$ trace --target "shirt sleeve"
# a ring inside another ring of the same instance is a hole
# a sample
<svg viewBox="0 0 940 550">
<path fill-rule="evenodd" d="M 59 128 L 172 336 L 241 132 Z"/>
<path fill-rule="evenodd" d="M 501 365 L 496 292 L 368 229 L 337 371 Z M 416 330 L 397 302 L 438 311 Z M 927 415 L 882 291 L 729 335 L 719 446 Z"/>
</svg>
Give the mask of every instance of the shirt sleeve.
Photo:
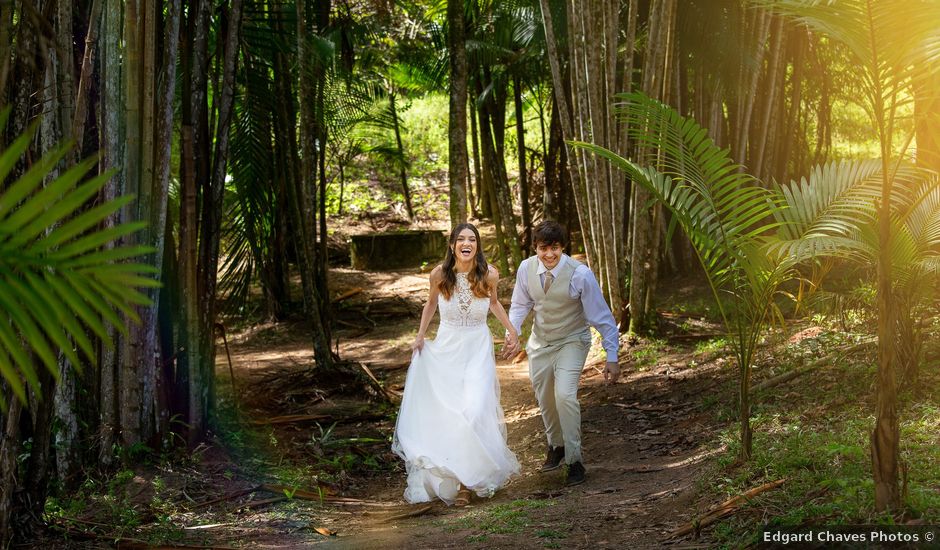
<svg viewBox="0 0 940 550">
<path fill-rule="evenodd" d="M 526 261 L 522 261 L 517 271 L 514 289 L 512 294 L 510 310 L 508 314 L 510 322 L 516 330 L 518 335 L 522 333 L 522 324 L 534 305 L 534 301 L 531 297 L 525 282 L 527 279 Z"/>
<path fill-rule="evenodd" d="M 579 292 L 586 321 L 601 334 L 608 362 L 617 362 L 619 347 L 619 332 L 614 318 L 609 307 L 604 298 L 594 274 L 586 265 L 580 265 L 572 276 L 572 283 Z"/>
</svg>

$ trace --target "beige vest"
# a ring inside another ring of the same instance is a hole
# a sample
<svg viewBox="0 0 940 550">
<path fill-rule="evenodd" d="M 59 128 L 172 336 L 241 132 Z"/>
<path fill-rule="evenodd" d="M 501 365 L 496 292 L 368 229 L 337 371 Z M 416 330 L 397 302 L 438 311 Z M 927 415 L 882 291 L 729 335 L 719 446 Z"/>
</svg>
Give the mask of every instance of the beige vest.
<svg viewBox="0 0 940 550">
<path fill-rule="evenodd" d="M 571 279 L 580 262 L 567 258 L 547 294 L 543 290 L 542 282 L 538 273 L 539 264 L 537 256 L 528 259 L 527 278 L 529 293 L 534 301 L 534 322 L 532 332 L 528 342 L 528 347 L 533 350 L 549 345 L 559 344 L 581 337 L 588 328 L 581 301 L 570 297 L 568 291 Z"/>
</svg>

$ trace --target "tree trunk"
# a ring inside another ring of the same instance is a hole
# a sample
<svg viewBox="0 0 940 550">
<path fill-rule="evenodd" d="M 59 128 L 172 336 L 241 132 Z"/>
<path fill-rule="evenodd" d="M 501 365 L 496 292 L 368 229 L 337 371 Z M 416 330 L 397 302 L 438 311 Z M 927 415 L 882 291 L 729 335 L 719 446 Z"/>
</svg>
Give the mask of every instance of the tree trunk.
<svg viewBox="0 0 940 550">
<path fill-rule="evenodd" d="M 450 214 L 451 226 L 467 221 L 467 198 L 464 189 L 469 176 L 467 169 L 468 164 L 466 136 L 467 132 L 467 106 L 468 66 L 465 45 L 465 24 L 464 17 L 465 3 L 461 0 L 447 0 L 448 46 L 450 68 L 449 91 L 449 164 Z"/>
<path fill-rule="evenodd" d="M 540 0 L 540 8 L 546 40 L 546 48 L 552 77 L 554 105 L 553 110 L 557 110 L 562 143 L 567 136 L 574 136 L 574 125 L 569 97 L 567 71 L 563 72 L 561 63 L 568 52 L 559 51 L 555 39 L 555 33 L 552 14 L 549 0 Z M 577 168 L 569 161 L 564 165 L 567 169 L 582 231 L 589 226 L 585 219 L 581 216 L 583 199 L 579 191 L 581 183 Z M 585 235 L 585 246 L 588 264 L 596 253 Z"/>
<path fill-rule="evenodd" d="M 399 177 L 402 188 L 409 221 L 414 222 L 415 218 L 411 200 L 411 196 L 408 184 L 406 170 L 406 161 L 401 136 L 399 120 L 396 105 L 395 93 L 389 89 L 389 108 L 392 118 L 397 150 L 399 157 Z"/>
<path fill-rule="evenodd" d="M 138 7 L 140 39 L 142 43 L 142 60 L 140 77 L 142 104 L 140 153 L 141 157 L 137 219 L 148 222 L 148 228 L 137 237 L 150 246 L 163 238 L 163 228 L 153 225 L 161 216 L 155 213 L 165 208 L 165 200 L 155 195 L 155 149 L 153 140 L 158 131 L 156 122 L 157 66 L 156 41 L 162 25 L 155 5 L 150 2 L 141 2 Z M 139 380 L 125 383 L 136 384 L 140 402 L 140 441 L 147 441 L 155 434 L 155 413 L 157 362 L 159 351 L 157 347 L 159 330 L 156 322 L 157 308 L 155 304 L 147 307 L 138 306 L 137 311 L 142 321 L 129 331 L 139 343 Z M 156 293 L 150 293 L 153 298 L 157 297 Z"/>
<path fill-rule="evenodd" d="M 186 47 L 184 62 L 181 133 L 181 161 L 179 253 L 181 324 L 181 344 L 184 350 L 180 358 L 180 384 L 187 388 L 186 412 L 188 421 L 187 440 L 191 447 L 200 441 L 206 421 L 204 404 L 207 397 L 207 382 L 201 369 L 200 344 L 200 293 L 198 285 L 198 240 L 199 236 L 198 189 L 202 178 L 206 177 L 205 158 L 208 154 L 207 131 L 204 127 L 207 122 L 207 88 L 208 0 L 198 0 L 196 5 L 191 5 L 188 11 Z"/>
<path fill-rule="evenodd" d="M 303 152 L 293 194 L 295 224 L 302 236 L 298 249 L 302 266 L 302 278 L 305 271 L 304 296 L 305 311 L 312 324 L 314 350 L 318 366 L 331 367 L 332 361 L 325 312 L 321 311 L 322 298 L 320 293 L 316 254 L 316 180 L 315 176 L 316 162 L 315 129 L 316 121 L 314 107 L 315 95 L 312 80 L 316 75 L 310 66 L 310 59 L 306 52 L 308 37 L 308 22 L 304 2 L 296 2 L 297 16 L 297 42 L 299 66 L 300 148 Z"/>
<path fill-rule="evenodd" d="M 504 150 L 505 120 L 504 110 L 505 102 L 500 100 L 506 96 L 498 91 L 490 95 L 480 108 L 481 114 L 480 121 L 481 141 L 484 166 L 491 174 L 490 183 L 491 203 L 494 209 L 494 220 L 502 230 L 498 232 L 498 238 L 501 243 L 502 255 L 507 263 L 507 268 L 502 273 L 512 273 L 522 260 L 522 256 L 517 237 L 517 232 L 508 185 L 508 178 L 506 172 Z M 488 68 L 483 67 L 484 79 L 489 82 Z"/>
<path fill-rule="evenodd" d="M 11 391 L 7 391 L 6 384 L 2 384 L 1 390 L 4 394 L 8 408 L 5 415 L 0 416 L 0 428 L 3 436 L 0 440 L 0 546 L 7 548 L 13 534 L 11 521 L 14 503 L 14 492 L 17 486 L 17 458 L 20 452 L 20 435 L 19 431 L 22 403 Z"/>
<path fill-rule="evenodd" d="M 611 3 L 598 0 L 579 0 L 567 3 L 568 53 L 568 79 L 562 77 L 562 62 L 566 58 L 555 43 L 553 17 L 548 0 L 541 0 L 542 16 L 557 106 L 565 140 L 586 141 L 616 150 L 618 143 L 611 108 L 616 87 L 620 3 Z M 622 222 L 624 178 L 613 170 L 609 163 L 581 150 L 569 151 L 569 168 L 573 194 L 589 264 L 596 272 L 603 291 L 613 310 L 619 311 L 622 304 L 622 288 L 625 278 L 620 271 L 623 242 Z"/>
<path fill-rule="evenodd" d="M 47 491 L 47 484 L 52 456 L 56 458 L 58 479 L 70 478 L 74 472 L 78 441 L 78 427 L 75 397 L 77 392 L 76 374 L 71 363 L 63 354 L 58 353 L 59 375 L 58 383 L 51 377 L 44 383 L 42 399 L 34 409 L 42 412 L 36 416 L 44 422 L 34 422 L 34 442 L 49 440 L 50 457 L 41 457 L 42 470 L 32 495 L 44 502 Z M 47 85 L 44 89 L 46 114 L 41 123 L 43 137 L 39 153 L 44 155 L 53 150 L 64 140 L 72 135 L 72 123 L 74 114 L 74 101 L 73 18 L 71 3 L 59 2 L 56 6 L 55 28 L 56 32 L 56 47 L 49 50 L 49 62 L 46 67 Z M 61 166 L 64 172 L 77 158 L 78 152 L 72 151 Z M 49 175 L 49 182 L 61 172 L 56 168 Z M 41 504 L 30 501 L 34 511 L 41 510 Z M 53 436 L 52 429 L 53 418 L 59 427 Z M 56 443 L 55 447 L 50 444 L 54 436 Z M 46 228 L 47 234 L 54 228 Z M 43 433 L 46 428 L 49 433 Z"/>
<path fill-rule="evenodd" d="M 87 116 L 87 104 L 93 68 L 95 64 L 95 54 L 99 29 L 98 22 L 104 0 L 92 0 L 92 4 L 85 41 L 85 47 L 76 97 L 74 116 L 72 120 L 72 138 L 75 142 L 76 152 L 80 157 L 82 153 L 85 123 Z"/>
<path fill-rule="evenodd" d="M 753 174 L 762 180 L 766 180 L 769 174 L 765 169 L 765 160 L 770 154 L 767 145 L 769 141 L 773 145 L 775 136 L 772 132 L 771 120 L 775 111 L 774 107 L 777 101 L 777 97 L 783 93 L 781 74 L 780 68 L 783 64 L 784 55 L 783 48 L 783 38 L 785 31 L 782 17 L 775 17 L 771 34 L 772 39 L 771 56 L 761 90 L 764 97 L 764 101 L 759 111 L 759 122 L 754 129 L 756 142 L 751 153 L 749 166 Z"/>
<path fill-rule="evenodd" d="M 879 355 L 876 414 L 875 426 L 871 436 L 873 476 L 875 487 L 875 509 L 880 512 L 892 511 L 900 508 L 901 500 L 898 483 L 899 439 L 899 424 L 897 414 L 897 397 L 895 367 L 895 313 L 891 299 L 890 229 L 887 204 L 891 193 L 890 184 L 886 183 L 883 190 L 882 205 L 880 209 L 879 238 L 880 249 L 877 279 Z M 883 168 L 887 175 L 888 165 L 884 161 Z"/>
<path fill-rule="evenodd" d="M 658 271 L 661 238 L 662 208 L 659 204 L 651 205 L 651 195 L 640 186 L 633 186 L 632 236 L 631 267 L 629 301 L 630 315 L 629 332 L 637 333 L 646 327 L 653 299 Z M 649 18 L 652 31 L 643 70 L 642 90 L 651 97 L 668 103 L 670 68 L 674 43 L 674 26 L 676 6 L 675 0 L 655 0 L 652 4 Z M 644 159 L 649 153 L 638 150 L 637 158 Z"/>
<path fill-rule="evenodd" d="M 142 161 L 141 148 L 142 139 L 141 86 L 141 66 L 143 62 L 143 52 L 141 20 L 139 0 L 129 0 L 125 2 L 124 29 L 124 43 L 122 69 L 124 74 L 125 98 L 125 143 L 123 172 L 126 192 L 142 198 L 140 173 Z M 140 393 L 141 365 L 140 343 L 134 336 L 136 331 L 131 330 L 129 337 L 123 339 L 118 366 L 118 405 L 122 443 L 127 448 L 141 441 L 141 397 Z M 125 220 L 139 220 L 137 210 L 132 206 Z M 132 327 L 130 318 L 124 318 L 127 325 Z"/>
<path fill-rule="evenodd" d="M 169 189 L 174 111 L 174 99 L 176 87 L 177 54 L 180 34 L 181 0 L 170 0 L 168 5 L 160 76 L 157 82 L 156 125 L 154 148 L 154 166 L 149 217 L 149 228 L 146 233 L 147 241 L 155 250 L 151 264 L 162 274 L 164 270 L 165 237 L 167 232 L 167 211 L 169 200 Z M 156 407 L 158 400 L 157 388 L 160 383 L 168 384 L 172 381 L 164 378 L 160 366 L 160 357 L 172 352 L 172 348 L 161 353 L 160 336 L 169 327 L 161 327 L 158 316 L 165 293 L 159 289 L 151 289 L 149 295 L 153 304 L 144 308 L 140 328 L 146 362 L 152 370 L 144 379 L 144 415 L 147 437 L 159 433 L 159 427 L 168 426 L 169 412 L 166 407 Z"/>
<path fill-rule="evenodd" d="M 509 273 L 509 259 L 511 255 L 507 246 L 507 235 L 505 235 L 505 225 L 502 218 L 503 211 L 499 206 L 496 180 L 499 176 L 497 170 L 498 159 L 494 148 L 488 107 L 484 105 L 479 108 L 481 148 L 482 158 L 485 168 L 482 169 L 482 186 L 481 194 L 485 196 L 489 202 L 489 208 L 491 212 L 499 251 L 497 262 L 502 273 Z"/>
<path fill-rule="evenodd" d="M 31 443 L 29 457 L 26 464 L 25 478 L 21 480 L 23 492 L 23 506 L 17 511 L 23 514 L 25 520 L 16 528 L 18 537 L 29 537 L 38 526 L 37 521 L 42 515 L 48 491 L 48 486 L 54 463 L 52 449 L 54 409 L 54 399 L 48 398 L 44 399 L 40 396 L 53 396 L 55 389 L 55 379 L 48 369 L 42 368 L 36 370 L 40 383 L 40 393 L 30 393 L 30 414 L 32 421 Z"/>
<path fill-rule="evenodd" d="M 102 160 L 98 172 L 119 168 L 123 164 L 124 152 L 124 132 L 126 120 L 120 115 L 124 110 L 122 89 L 121 58 L 120 48 L 122 4 L 121 0 L 104 0 L 107 4 L 102 8 L 101 29 L 101 94 L 103 107 L 100 111 L 100 142 L 102 149 Z M 113 458 L 112 450 L 119 427 L 118 404 L 116 399 L 118 392 L 118 367 L 120 358 L 119 351 L 124 348 L 120 334 L 113 326 L 105 325 L 114 345 L 113 349 L 103 346 L 101 351 L 99 399 L 100 403 L 99 430 L 100 443 L 99 460 L 105 466 L 109 466 Z M 119 169 L 101 190 L 101 202 L 108 202 L 124 194 L 124 173 Z M 126 219 L 120 211 L 111 216 L 105 226 L 112 227 Z"/>
<path fill-rule="evenodd" d="M 891 209 L 893 189 L 893 182 L 890 171 L 892 166 L 892 135 L 885 122 L 888 118 L 884 91 L 880 81 L 876 80 L 873 92 L 874 103 L 872 113 L 877 124 L 881 149 L 881 165 L 882 188 L 878 206 L 878 257 L 876 286 L 877 290 L 879 359 L 877 378 L 877 398 L 875 426 L 871 435 L 873 476 L 875 488 L 875 509 L 879 512 L 892 512 L 901 508 L 901 498 L 898 481 L 899 445 L 899 423 L 897 414 L 896 349 L 895 333 L 897 316 L 893 284 L 892 261 L 892 230 Z"/>
<path fill-rule="evenodd" d="M 8 87 L 7 84 L 13 58 L 12 52 L 13 44 L 14 0 L 0 0 L 0 104 L 7 105 L 9 102 L 7 94 Z M 0 144 L 6 145 L 5 141 L 0 136 Z"/>
<path fill-rule="evenodd" d="M 217 125 L 215 133 L 209 191 L 202 196 L 202 216 L 200 232 L 198 282 L 202 316 L 200 320 L 200 349 L 201 363 L 199 368 L 205 384 L 200 403 L 202 409 L 198 414 L 202 424 L 195 424 L 201 437 L 213 413 L 215 398 L 215 387 L 214 378 L 216 296 L 222 214 L 234 97 L 236 65 L 241 25 L 242 0 L 232 0 L 225 15 L 224 51 L 221 88 L 217 108 Z"/>
<path fill-rule="evenodd" d="M 748 144 L 751 118 L 753 113 L 757 95 L 757 88 L 764 56 L 767 49 L 766 45 L 771 21 L 771 16 L 767 11 L 758 9 L 748 10 L 744 8 L 738 8 L 743 11 L 740 16 L 744 20 L 750 15 L 750 21 L 746 23 L 746 38 L 747 48 L 743 50 L 742 58 L 739 64 L 738 89 L 735 108 L 729 111 L 735 115 L 732 119 L 732 133 L 733 139 L 731 144 L 733 156 L 741 163 L 746 163 L 749 158 L 749 151 Z M 749 52 L 755 52 L 755 63 L 746 62 L 746 58 Z"/>
<path fill-rule="evenodd" d="M 800 133 L 800 116 L 802 100 L 802 91 L 803 73 L 807 34 L 804 29 L 799 28 L 792 31 L 790 42 L 793 48 L 792 59 L 792 71 L 790 79 L 790 89 L 789 104 L 787 108 L 787 119 L 785 126 L 784 138 L 780 153 L 777 172 L 785 181 L 802 174 L 799 160 L 793 160 L 793 156 L 802 156 L 802 152 L 798 146 L 798 137 Z"/>
<path fill-rule="evenodd" d="M 560 160 L 565 148 L 563 141 L 559 111 L 553 93 L 546 154 L 544 164 L 543 216 L 547 220 L 562 220 L 561 207 L 563 197 L 562 176 L 566 168 Z"/>
<path fill-rule="evenodd" d="M 525 142 L 524 137 L 524 130 L 523 107 L 521 87 L 521 80 L 516 74 L 513 84 L 513 91 L 516 125 L 519 177 L 519 189 L 523 231 L 522 248 L 526 251 L 531 250 L 532 246 L 531 240 L 532 224 L 530 205 L 529 179 L 527 175 Z"/>
<path fill-rule="evenodd" d="M 65 357 L 60 354 L 59 359 L 60 368 L 59 373 L 59 383 L 55 385 L 55 391 L 53 396 L 55 417 L 58 428 L 56 432 L 54 449 L 56 458 L 56 471 L 61 484 L 64 490 L 74 489 L 76 476 L 80 465 L 78 460 L 79 450 L 78 445 L 79 431 L 77 409 L 78 388 L 77 377 L 74 367 Z M 45 399 L 51 399 L 46 394 Z"/>
<path fill-rule="evenodd" d="M 478 129 L 478 109 L 475 108 L 474 103 L 471 98 L 469 111 L 471 126 L 471 140 L 473 160 L 474 181 L 477 189 L 476 197 L 479 211 L 478 217 L 483 218 L 488 218 L 492 216 L 490 208 L 488 196 L 486 194 L 486 186 L 483 181 Z"/>
</svg>

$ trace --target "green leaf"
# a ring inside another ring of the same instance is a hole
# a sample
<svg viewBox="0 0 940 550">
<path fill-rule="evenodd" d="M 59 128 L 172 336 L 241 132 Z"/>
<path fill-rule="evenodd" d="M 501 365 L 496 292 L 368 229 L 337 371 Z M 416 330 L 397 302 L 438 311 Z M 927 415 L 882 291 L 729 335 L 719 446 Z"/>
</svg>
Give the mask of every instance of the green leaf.
<svg viewBox="0 0 940 550">
<path fill-rule="evenodd" d="M 24 306 L 24 310 L 32 314 L 37 323 L 40 330 L 45 333 L 73 365 L 80 365 L 79 361 L 68 338 L 68 334 L 63 331 L 62 325 L 68 321 L 51 314 L 54 307 L 38 293 L 34 292 L 32 288 L 24 284 L 12 273 L 0 265 L 0 275 L 4 276 L 6 281 L 18 295 Z"/>
<path fill-rule="evenodd" d="M 39 304 L 28 302 L 29 296 L 21 296 L 10 279 L 3 277 L 0 281 L 0 305 L 7 309 L 8 314 L 14 325 L 25 338 L 27 343 L 39 357 L 50 371 L 58 375 L 58 363 L 56 355 L 50 346 L 46 337 L 50 335 L 44 330 L 40 330 L 34 319 Z M 23 298 L 27 298 L 26 303 L 19 303 Z"/>
<path fill-rule="evenodd" d="M 97 265 L 141 256 L 156 252 L 153 247 L 141 245 L 134 246 L 125 246 L 108 249 L 103 249 L 65 260 L 58 264 L 60 267 L 65 268 L 75 269 Z M 137 265 L 146 265 L 144 264 L 134 264 Z"/>
<path fill-rule="evenodd" d="M 82 174 L 73 169 L 68 171 L 62 176 L 49 184 L 30 197 L 20 206 L 13 211 L 0 225 L 0 230 L 7 235 L 15 236 L 24 226 L 58 201 L 62 194 L 78 182 Z M 36 188 L 51 169 L 55 163 L 45 165 L 52 160 L 58 161 L 58 157 L 63 156 L 68 150 L 61 149 L 52 154 L 47 155 L 22 178 L 26 180 L 32 180 L 31 190 Z"/>
<path fill-rule="evenodd" d="M 50 234 L 39 240 L 28 249 L 29 254 L 36 255 L 53 248 L 63 242 L 74 238 L 83 232 L 95 226 L 100 223 L 113 213 L 117 211 L 124 205 L 133 201 L 135 197 L 127 195 L 86 211 L 52 231 Z"/>
<path fill-rule="evenodd" d="M 46 306 L 57 320 L 63 325 L 66 331 L 84 353 L 89 360 L 94 360 L 96 354 L 91 342 L 80 325 L 74 313 L 65 307 L 60 300 L 56 299 L 50 287 L 41 279 L 29 272 L 25 272 L 24 275 L 30 288 L 44 301 Z M 75 366 L 81 365 L 79 361 L 69 358 Z"/>
<path fill-rule="evenodd" d="M 110 305 L 89 287 L 95 283 L 94 279 L 81 276 L 69 271 L 61 271 L 61 276 L 82 299 L 93 307 L 97 314 L 103 317 L 109 322 L 116 327 L 123 326 L 121 319 L 116 315 Z M 135 321 L 139 322 L 139 318 L 135 317 Z"/>
<path fill-rule="evenodd" d="M 45 274 L 45 281 L 54 292 L 66 303 L 70 310 L 104 342 L 110 342 L 110 337 L 99 317 L 91 307 L 83 301 L 81 296 L 77 292 L 70 288 L 62 278 L 53 274 Z M 115 325 L 120 331 L 122 325 Z"/>
<path fill-rule="evenodd" d="M 147 226 L 147 222 L 132 222 L 99 231 L 78 239 L 67 245 L 61 247 L 56 251 L 48 255 L 49 260 L 60 260 L 73 257 L 93 250 L 107 243 L 126 235 L 139 231 Z"/>
<path fill-rule="evenodd" d="M 64 196 L 50 204 L 25 227 L 16 229 L 16 235 L 8 241 L 14 246 L 20 246 L 34 239 L 59 223 L 79 208 L 96 194 L 102 185 L 107 181 L 107 177 L 100 176 L 69 191 L 64 191 Z M 84 176 L 87 171 L 93 166 L 94 162 L 86 161 L 68 171 L 54 183 L 48 186 L 45 190 L 50 190 L 62 186 L 69 189 Z M 39 193 L 30 202 L 34 200 L 42 200 L 43 193 Z M 28 203 L 21 208 L 26 209 L 32 206 Z M 12 215 L 9 223 L 13 223 Z"/>
</svg>

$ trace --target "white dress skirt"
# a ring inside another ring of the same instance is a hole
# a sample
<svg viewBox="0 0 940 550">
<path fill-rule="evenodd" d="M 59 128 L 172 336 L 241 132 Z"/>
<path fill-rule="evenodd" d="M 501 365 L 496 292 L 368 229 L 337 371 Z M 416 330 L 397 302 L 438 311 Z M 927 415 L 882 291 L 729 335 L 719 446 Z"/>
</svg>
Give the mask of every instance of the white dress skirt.
<svg viewBox="0 0 940 550">
<path fill-rule="evenodd" d="M 453 503 L 461 483 L 481 497 L 489 497 L 520 471 L 520 464 L 507 445 L 506 427 L 500 401 L 500 390 L 496 374 L 492 336 L 486 323 L 490 299 L 473 296 L 465 274 L 458 272 L 456 286 L 450 300 L 438 299 L 441 322 L 435 340 L 426 340 L 422 352 L 414 354 L 408 372 L 391 449 L 404 460 L 408 477 L 404 497 L 410 503 L 426 502 L 438 498 L 449 504 Z"/>
</svg>

